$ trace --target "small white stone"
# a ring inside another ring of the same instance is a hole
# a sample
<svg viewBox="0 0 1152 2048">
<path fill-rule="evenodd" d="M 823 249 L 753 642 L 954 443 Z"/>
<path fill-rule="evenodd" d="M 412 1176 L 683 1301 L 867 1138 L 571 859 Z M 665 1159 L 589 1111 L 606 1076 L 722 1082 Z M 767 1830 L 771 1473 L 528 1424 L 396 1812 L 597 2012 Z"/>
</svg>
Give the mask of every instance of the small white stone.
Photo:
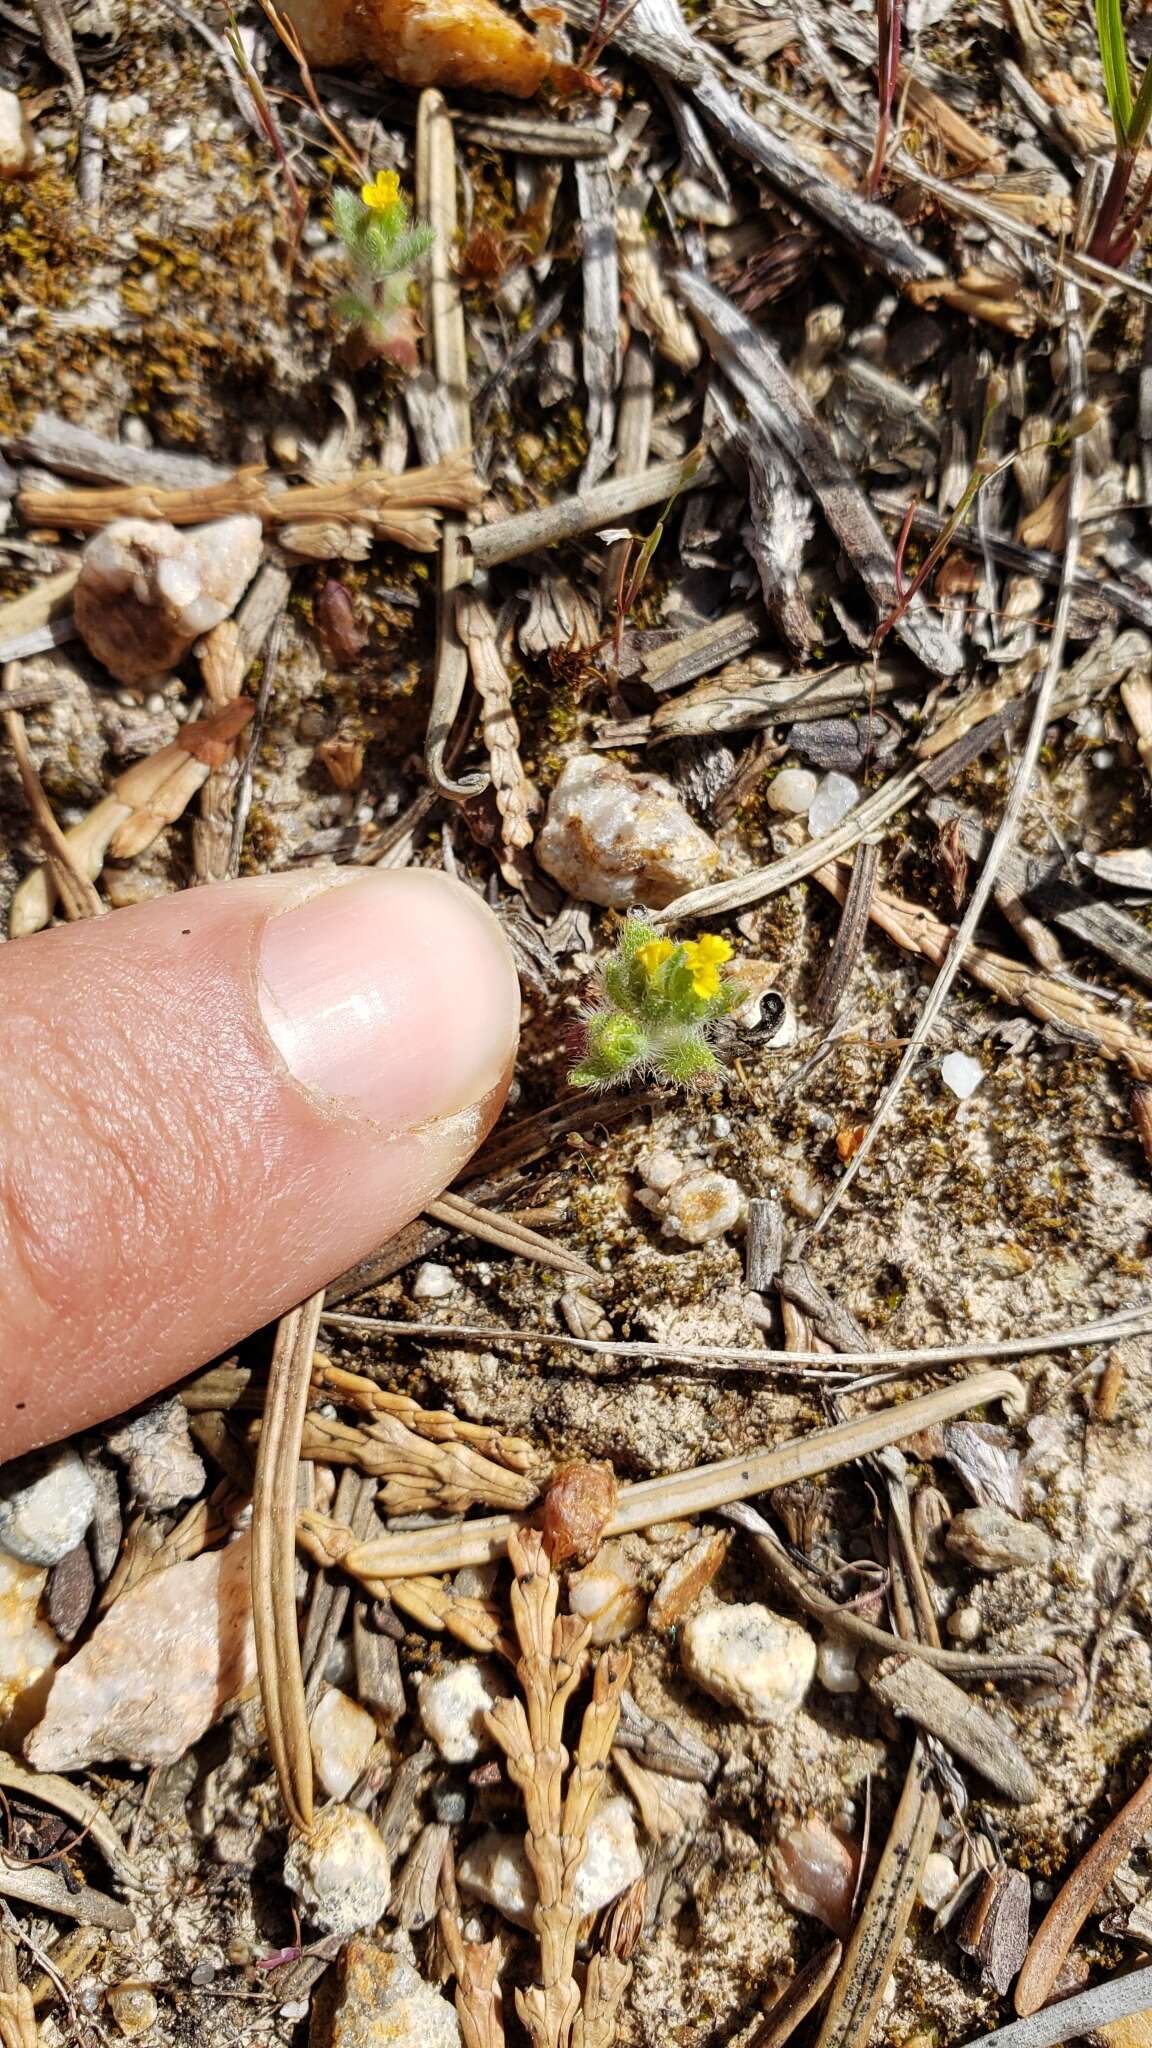
<svg viewBox="0 0 1152 2048">
<path fill-rule="evenodd" d="M 312 1755 L 319 1782 L 327 1795 L 338 1800 L 346 1798 L 361 1775 L 377 1737 L 376 1725 L 372 1715 L 344 1692 L 332 1687 L 323 1694 L 312 1713 L 309 1730 Z"/>
<path fill-rule="evenodd" d="M 26 1563 L 51 1568 L 72 1551 L 82 1539 L 96 1510 L 96 1487 L 91 1475 L 74 1449 L 66 1448 L 45 1458 L 41 1455 L 20 1460 L 0 1473 L 0 1546 L 12 1556 Z"/>
<path fill-rule="evenodd" d="M 253 577 L 260 560 L 263 538 L 260 519 L 249 515 L 238 515 L 183 530 L 156 519 L 123 519 L 112 522 L 85 544 L 73 602 L 77 628 L 89 651 L 123 684 L 146 686 L 175 666 L 198 636 L 230 615 Z"/>
<path fill-rule="evenodd" d="M 452 1270 L 442 1264 L 426 1261 L 419 1266 L 412 1282 L 411 1293 L 413 1299 L 419 1301 L 433 1301 L 446 1298 L 456 1291 L 458 1282 Z"/>
<path fill-rule="evenodd" d="M 812 800 L 807 817 L 808 830 L 813 838 L 818 837 L 834 828 L 858 802 L 860 793 L 853 779 L 833 770 L 823 777 Z"/>
<path fill-rule="evenodd" d="M 790 768 L 782 770 L 767 787 L 767 801 L 770 808 L 783 815 L 801 817 L 808 814 L 818 789 L 817 777 L 809 769 Z"/>
<path fill-rule="evenodd" d="M 421 1677 L 418 1690 L 418 1710 L 426 1732 L 447 1762 L 468 1763 L 495 1747 L 487 1728 L 485 1716 L 507 1692 L 496 1664 L 490 1660 L 461 1660 L 442 1671 Z"/>
<path fill-rule="evenodd" d="M 946 1087 L 960 1100 L 966 1100 L 974 1094 L 984 1080 L 984 1070 L 980 1062 L 971 1056 L 960 1052 L 954 1052 L 945 1056 L 940 1063 L 940 1076 Z"/>
<path fill-rule="evenodd" d="M 299 1897 L 305 1916 L 324 1932 L 345 1937 L 375 1926 L 386 1910 L 391 1896 L 391 1866 L 388 1850 L 378 1830 L 365 1814 L 339 1803 L 320 1810 L 310 1829 L 295 1836 L 284 1863 L 284 1883 Z"/>
<path fill-rule="evenodd" d="M 638 1160 L 638 1170 L 646 1186 L 657 1193 L 665 1193 L 679 1180 L 685 1169 L 682 1161 L 669 1149 L 658 1146 Z"/>
<path fill-rule="evenodd" d="M 177 1760 L 201 1737 L 228 1703 L 254 1683 L 257 1675 L 251 1609 L 251 1539 L 245 1534 L 229 1545 L 145 1577 L 116 1600 L 79 1651 L 56 1675 L 43 1717 L 27 1743 L 25 1754 L 38 1770 L 67 1771 L 110 1760 L 155 1765 Z"/>
<path fill-rule="evenodd" d="M 817 1675 L 825 1690 L 833 1694 L 852 1694 L 860 1691 L 860 1681 L 857 1669 L 858 1648 L 849 1642 L 832 1636 L 825 1636 L 817 1647 Z"/>
<path fill-rule="evenodd" d="M 38 1714 L 48 1682 L 48 1675 L 63 1648 L 52 1629 L 39 1618 L 38 1609 L 48 1579 L 46 1569 L 18 1561 L 0 1550 L 0 1744 L 11 1747 L 18 1743 Z"/>
<path fill-rule="evenodd" d="M 671 784 L 654 775 L 633 776 L 622 764 L 591 753 L 569 761 L 550 797 L 545 820 L 534 847 L 540 866 L 577 899 L 620 909 L 636 903 L 660 910 L 686 891 L 715 879 L 720 867 L 720 850 L 688 814 Z"/>
<path fill-rule="evenodd" d="M 206 1480 L 205 1468 L 191 1441 L 187 1409 L 176 1396 L 159 1401 L 119 1429 L 109 1432 L 104 1439 L 110 1452 L 125 1464 L 129 1490 L 136 1505 L 157 1512 L 166 1512 L 185 1500 L 200 1496 Z"/>
<path fill-rule="evenodd" d="M 919 1894 L 922 1904 L 930 1911 L 935 1912 L 949 1900 L 958 1888 L 958 1873 L 949 1858 L 941 1852 L 933 1851 L 926 1858 L 921 1874 L 919 1885 Z"/>
<path fill-rule="evenodd" d="M 24 103 L 15 92 L 0 89 L 0 180 L 27 176 L 35 169 L 43 152 L 31 126 Z"/>
<path fill-rule="evenodd" d="M 956 1608 L 949 1617 L 946 1623 L 947 1634 L 954 1640 L 963 1644 L 970 1643 L 978 1639 L 982 1631 L 982 1619 L 978 1610 L 967 1605 Z"/>
<path fill-rule="evenodd" d="M 186 120 L 180 120 L 165 127 L 161 132 L 159 140 L 160 150 L 165 154 L 173 154 L 184 147 L 191 137 L 191 123 Z"/>
<path fill-rule="evenodd" d="M 598 1647 L 622 1640 L 640 1626 L 644 1619 L 646 1604 L 630 1562 L 622 1544 L 610 1541 L 601 1546 L 594 1560 L 581 1570 L 571 1574 L 568 1583 L 568 1599 L 570 1610 L 590 1624 L 590 1641 Z"/>
<path fill-rule="evenodd" d="M 589 1825 L 585 1856 L 575 1881 L 575 1902 L 582 1916 L 600 1911 L 644 1873 L 633 1814 L 626 1798 L 614 1797 L 602 1802 Z M 494 1907 L 515 1925 L 529 1927 L 538 1894 L 527 1858 L 523 1836 L 489 1829 L 470 1845 L 459 1859 L 457 1873 L 460 1889 Z"/>
<path fill-rule="evenodd" d="M 699 1167 L 684 1173 L 664 1197 L 661 1206 L 662 1234 L 699 1246 L 742 1226 L 747 1212 L 747 1198 L 737 1182 L 711 1168 Z"/>
<path fill-rule="evenodd" d="M 816 1669 L 817 1647 L 804 1628 L 757 1603 L 716 1605 L 688 1618 L 679 1636 L 681 1661 L 686 1674 L 719 1702 L 735 1707 L 752 1722 L 777 1724 L 787 1719 L 801 1704 Z"/>
<path fill-rule="evenodd" d="M 330 2027 L 322 2032 L 326 2048 L 460 2048 L 460 2027 L 452 2004 L 421 1977 L 406 1955 L 366 1941 L 352 1940 L 341 1958 L 339 1992 Z"/>
</svg>

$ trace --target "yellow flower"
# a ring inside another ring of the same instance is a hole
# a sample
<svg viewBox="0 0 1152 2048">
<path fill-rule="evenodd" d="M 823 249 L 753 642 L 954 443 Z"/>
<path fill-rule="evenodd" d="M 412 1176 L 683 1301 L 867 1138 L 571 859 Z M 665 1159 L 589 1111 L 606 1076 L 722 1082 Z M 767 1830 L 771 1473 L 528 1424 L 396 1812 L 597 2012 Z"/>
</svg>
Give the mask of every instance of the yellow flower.
<svg viewBox="0 0 1152 2048">
<path fill-rule="evenodd" d="M 733 957 L 733 948 L 724 938 L 705 933 L 699 940 L 685 943 L 683 950 L 686 964 L 691 971 L 693 992 L 701 999 L 709 999 L 719 995 L 721 987 L 720 967 Z"/>
<path fill-rule="evenodd" d="M 660 968 L 675 950 L 673 942 L 666 938 L 654 938 L 638 948 L 636 955 L 649 979 L 654 979 Z"/>
<path fill-rule="evenodd" d="M 400 196 L 398 172 L 382 169 L 377 171 L 373 181 L 362 186 L 360 195 L 364 205 L 374 212 L 383 212 L 395 205 Z"/>
</svg>

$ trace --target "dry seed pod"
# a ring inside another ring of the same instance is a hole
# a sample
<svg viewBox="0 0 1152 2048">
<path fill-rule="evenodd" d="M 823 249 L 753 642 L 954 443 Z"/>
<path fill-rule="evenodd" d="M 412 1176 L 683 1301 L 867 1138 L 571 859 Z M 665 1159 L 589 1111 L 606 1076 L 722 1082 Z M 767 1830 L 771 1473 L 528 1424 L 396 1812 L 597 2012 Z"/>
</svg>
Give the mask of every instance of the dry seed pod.
<svg viewBox="0 0 1152 2048">
<path fill-rule="evenodd" d="M 579 1561 L 590 1558 L 598 1547 L 604 1528 L 615 1512 L 617 1492 L 615 1476 L 610 1465 L 577 1461 L 561 1469 L 550 1484 L 544 1500 L 542 1528 L 545 1545 L 554 1566 L 573 1558 Z"/>
</svg>

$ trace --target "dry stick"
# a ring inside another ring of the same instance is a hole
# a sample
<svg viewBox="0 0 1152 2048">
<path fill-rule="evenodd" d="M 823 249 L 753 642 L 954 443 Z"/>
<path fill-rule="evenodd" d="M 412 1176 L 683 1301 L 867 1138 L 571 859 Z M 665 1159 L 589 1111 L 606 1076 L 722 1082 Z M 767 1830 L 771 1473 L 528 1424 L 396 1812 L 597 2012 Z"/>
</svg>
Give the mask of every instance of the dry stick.
<svg viewBox="0 0 1152 2048">
<path fill-rule="evenodd" d="M 103 915 L 107 908 L 78 861 L 46 798 L 28 744 L 24 720 L 18 711 L 6 708 L 3 712 L 3 726 L 15 759 L 21 783 L 59 895 L 69 919 L 74 920 Z M 0 683 L 0 705 L 9 688 L 19 684 L 19 668 L 11 662 L 4 668 Z"/>
<path fill-rule="evenodd" d="M 455 450 L 472 448 L 466 332 L 460 286 L 452 266 L 458 223 L 455 145 L 452 124 L 442 93 L 425 89 L 419 100 L 416 142 L 416 193 L 419 216 L 435 229 L 435 239 L 424 262 L 425 298 L 429 320 L 433 366 L 447 432 Z M 462 542 L 465 520 L 446 515 L 441 523 L 437 586 L 437 630 L 432 692 L 425 746 L 427 781 L 441 795 L 457 799 L 481 794 L 488 786 L 488 774 L 479 770 L 455 782 L 448 773 L 444 754 L 468 683 L 469 661 L 456 619 L 456 591 L 468 580 L 469 566 Z M 441 446 L 438 454 L 453 452 Z"/>
<path fill-rule="evenodd" d="M 635 477 L 620 477 L 529 512 L 494 520 L 469 532 L 464 543 L 478 569 L 487 569 L 603 528 L 623 524 L 635 513 L 666 502 L 690 482 L 699 487 L 717 481 L 721 473 L 712 459 L 689 455 L 654 465 Z"/>
<path fill-rule="evenodd" d="M 814 1000 L 814 1014 L 822 1025 L 829 1026 L 835 1019 L 864 942 L 879 864 L 879 846 L 874 842 L 864 842 L 856 850 L 851 879 L 831 953 L 821 976 Z"/>
<path fill-rule="evenodd" d="M 252 1529 L 252 1589 L 257 1661 L 270 1750 L 285 1806 L 297 1827 L 309 1828 L 313 1815 L 313 1776 L 296 1608 L 294 1522 L 299 1449 L 311 1385 L 313 1358 L 323 1300 L 323 1289 L 280 1320 L 270 1371 L 254 1483 Z"/>
<path fill-rule="evenodd" d="M 436 1221 L 537 1263 L 588 1280 L 595 1280 L 603 1277 L 588 1262 L 566 1248 L 554 1245 L 533 1230 L 469 1201 L 461 1195 L 449 1192 L 426 1206 L 426 1213 Z"/>
<path fill-rule="evenodd" d="M 55 1809 L 73 1821 L 103 1854 L 113 1874 L 126 1889 L 140 1886 L 140 1873 L 138 1867 L 121 1840 L 112 1822 L 94 1797 L 69 1779 L 53 1773 L 39 1771 L 0 1750 L 0 1788 L 27 1796 Z"/>
<path fill-rule="evenodd" d="M 82 1884 L 67 1881 L 63 1875 L 41 1865 L 22 1865 L 12 1862 L 0 1851 L 0 1895 L 17 1899 L 42 1911 L 73 1918 L 82 1924 L 120 1932 L 133 1932 L 136 1926 L 135 1917 L 128 1907 L 104 1893 Z"/>
<path fill-rule="evenodd" d="M 875 1382 L 858 1374 L 882 1367 L 886 1376 L 914 1375 L 929 1369 L 987 1359 L 1010 1360 L 1085 1347 L 1152 1332 L 1152 1303 L 1145 1303 L 1096 1321 L 1048 1333 L 1030 1333 L 1003 1340 L 974 1339 L 965 1344 L 854 1352 L 792 1351 L 756 1347 L 668 1345 L 646 1342 L 580 1338 L 556 1331 L 519 1331 L 505 1327 L 397 1321 L 342 1313 L 324 1313 L 323 1324 L 354 1332 L 445 1341 L 570 1349 L 605 1358 L 703 1365 L 714 1369 L 782 1371 L 823 1382 L 839 1378 L 861 1387 Z"/>
<path fill-rule="evenodd" d="M 944 1743 L 950 1752 L 983 1775 L 987 1782 L 1014 1804 L 1032 1804 L 1039 1796 L 1039 1781 L 1014 1740 L 986 1710 L 937 1669 L 916 1662 L 915 1646 L 910 1642 L 884 1661 L 868 1680 L 871 1691 L 898 1716 L 906 1717 Z"/>
<path fill-rule="evenodd" d="M 745 2043 L 745 2048 L 783 2048 L 801 2022 L 820 2000 L 837 1974 L 843 1954 L 842 1944 L 835 1940 L 824 1949 L 818 1952 L 794 1977 L 764 2017 L 763 2022 Z"/>
<path fill-rule="evenodd" d="M 1014 1403 L 1021 1394 L 1020 1382 L 1011 1373 L 996 1371 L 977 1374 L 934 1392 L 875 1411 L 779 1447 L 623 1487 L 604 1536 L 627 1534 L 661 1521 L 690 1518 L 778 1486 L 813 1477 L 990 1401 L 1005 1398 Z M 520 1520 L 500 1517 L 408 1532 L 391 1532 L 369 1545 L 357 1545 L 349 1532 L 306 1512 L 298 1519 L 303 1546 L 321 1561 L 338 1563 L 367 1582 L 417 1577 L 500 1560 Z"/>
<path fill-rule="evenodd" d="M 1152 1825 L 1152 1771 L 1088 1851 L 1061 1888 L 1032 1940 L 1016 1986 L 1015 2003 L 1018 2014 L 1028 2016 L 1044 2005 L 1076 1937 L 1112 1875 Z"/>
<path fill-rule="evenodd" d="M 1083 442 L 1076 437 L 1070 447 L 1064 568 L 1045 668 L 1039 682 L 1030 726 L 1001 821 L 952 943 L 921 1012 L 893 1079 L 880 1099 L 866 1135 L 813 1227 L 812 1239 L 820 1235 L 873 1150 L 945 1004 L 994 888 L 1002 854 L 1011 847 L 1038 761 L 1051 708 L 1061 676 L 1074 595 L 1073 583 L 1078 559 L 1080 505 L 1084 478 Z M 1070 414 L 1074 419 L 1086 402 L 1083 345 L 1078 321 L 1079 295 L 1076 284 L 1064 283 L 1064 311 Z"/>
<path fill-rule="evenodd" d="M 737 1503 L 721 1511 L 722 1518 L 747 1531 L 773 1576 L 802 1610 L 819 1621 L 826 1630 L 886 1655 L 910 1654 L 957 1679 L 1041 1682 L 1066 1687 L 1071 1675 L 1070 1667 L 1048 1657 L 1003 1655 L 950 1650 L 927 1643 L 908 1643 L 831 1599 L 814 1585 L 793 1561 L 766 1519 L 747 1503 Z"/>
<path fill-rule="evenodd" d="M 675 282 L 702 330 L 715 362 L 743 399 L 754 421 L 779 446 L 807 483 L 883 618 L 891 611 L 899 596 L 893 550 L 865 495 L 843 464 L 808 398 L 765 335 L 720 292 L 691 271 L 679 271 Z M 937 675 L 954 675 L 963 665 L 963 654 L 920 597 L 908 603 L 894 623 L 896 631 L 915 655 Z"/>
<path fill-rule="evenodd" d="M 1060 2001 L 1027 2018 L 1021 2019 L 972 2042 L 969 2048 L 1059 2048 L 1061 2044 L 1099 2031 L 1111 2023 L 1152 2010 L 1152 1965 L 1126 1975 L 1115 1977 L 1088 1990 Z"/>
</svg>

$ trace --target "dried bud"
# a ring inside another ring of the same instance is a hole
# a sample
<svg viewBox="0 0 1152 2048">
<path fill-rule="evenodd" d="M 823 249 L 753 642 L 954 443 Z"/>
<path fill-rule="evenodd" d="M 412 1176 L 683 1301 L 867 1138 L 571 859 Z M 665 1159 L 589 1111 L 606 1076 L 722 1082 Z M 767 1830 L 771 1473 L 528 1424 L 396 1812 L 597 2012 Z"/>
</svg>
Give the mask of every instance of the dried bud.
<svg viewBox="0 0 1152 2048">
<path fill-rule="evenodd" d="M 642 1877 L 633 1882 L 607 1910 L 603 1921 L 601 1947 L 619 1961 L 628 1961 L 638 1944 L 643 1928 L 647 1889 L 647 1880 Z"/>
<path fill-rule="evenodd" d="M 350 791 L 358 786 L 363 775 L 364 747 L 361 741 L 347 741 L 334 738 L 320 743 L 316 749 L 316 759 L 322 763 L 335 787 L 342 792 Z"/>
<path fill-rule="evenodd" d="M 544 1500 L 542 1526 L 545 1545 L 554 1566 L 572 1558 L 585 1561 L 595 1553 L 605 1528 L 615 1510 L 617 1494 L 615 1475 L 609 1464 L 577 1461 L 561 1469 L 550 1484 Z"/>
<path fill-rule="evenodd" d="M 370 638 L 358 615 L 349 592 L 343 584 L 330 578 L 324 584 L 315 602 L 314 619 L 324 654 L 334 668 L 343 668 L 355 662 Z"/>
</svg>

